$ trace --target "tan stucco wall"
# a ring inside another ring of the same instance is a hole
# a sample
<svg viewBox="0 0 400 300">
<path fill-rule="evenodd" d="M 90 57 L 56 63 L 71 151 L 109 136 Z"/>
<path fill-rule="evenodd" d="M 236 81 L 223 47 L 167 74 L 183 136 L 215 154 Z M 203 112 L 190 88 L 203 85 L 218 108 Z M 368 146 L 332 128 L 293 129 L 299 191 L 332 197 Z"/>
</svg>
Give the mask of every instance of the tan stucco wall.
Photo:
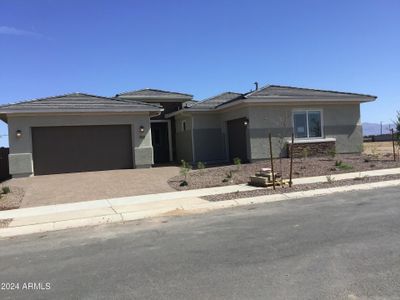
<svg viewBox="0 0 400 300">
<path fill-rule="evenodd" d="M 153 162 L 153 152 L 151 138 L 150 121 L 148 113 L 142 113 L 140 114 L 97 114 L 75 115 L 45 115 L 23 116 L 8 116 L 9 143 L 10 147 L 10 172 L 14 177 L 32 175 L 33 171 L 32 147 L 31 127 L 68 126 L 103 125 L 132 125 L 132 137 L 133 153 L 134 167 L 150 166 Z M 142 125 L 145 129 L 145 133 L 141 136 L 138 129 Z M 16 130 L 21 130 L 22 134 L 21 138 L 16 137 Z"/>
</svg>

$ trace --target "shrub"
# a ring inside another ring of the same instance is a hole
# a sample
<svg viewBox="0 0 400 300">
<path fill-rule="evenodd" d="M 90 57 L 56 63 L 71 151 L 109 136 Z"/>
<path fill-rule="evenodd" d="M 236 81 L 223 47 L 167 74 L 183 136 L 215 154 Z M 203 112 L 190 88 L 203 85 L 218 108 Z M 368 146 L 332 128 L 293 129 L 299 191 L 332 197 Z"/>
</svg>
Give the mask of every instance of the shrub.
<svg viewBox="0 0 400 300">
<path fill-rule="evenodd" d="M 342 170 L 348 170 L 353 168 L 354 167 L 349 164 L 343 163 L 340 159 L 339 161 L 337 160 L 336 159 L 335 166 L 336 167 Z"/>
<path fill-rule="evenodd" d="M 190 164 L 183 160 L 181 160 L 180 173 L 180 174 L 184 176 L 184 181 L 181 182 L 180 186 L 187 186 L 188 184 L 187 180 L 187 176 L 190 171 L 192 168 L 192 166 Z"/>
<path fill-rule="evenodd" d="M 197 164 L 197 169 L 201 170 L 205 169 L 205 164 L 203 162 L 199 161 Z"/>
<path fill-rule="evenodd" d="M 305 161 L 308 157 L 309 155 L 309 150 L 306 146 L 304 149 L 303 147 L 302 154 Z"/>
<path fill-rule="evenodd" d="M 330 175 L 327 175 L 326 178 L 328 184 L 332 184 L 335 180 L 335 178 Z"/>
<path fill-rule="evenodd" d="M 11 192 L 10 188 L 7 186 L 3 186 L 1 189 L 1 193 L 3 194 L 7 194 Z"/>
<path fill-rule="evenodd" d="M 240 169 L 241 163 L 241 159 L 239 157 L 235 157 L 233 160 L 234 164 L 236 165 L 238 170 Z"/>
<path fill-rule="evenodd" d="M 327 151 L 327 153 L 332 159 L 334 159 L 336 155 L 336 151 L 334 147 L 333 147 L 331 148 Z"/>
</svg>

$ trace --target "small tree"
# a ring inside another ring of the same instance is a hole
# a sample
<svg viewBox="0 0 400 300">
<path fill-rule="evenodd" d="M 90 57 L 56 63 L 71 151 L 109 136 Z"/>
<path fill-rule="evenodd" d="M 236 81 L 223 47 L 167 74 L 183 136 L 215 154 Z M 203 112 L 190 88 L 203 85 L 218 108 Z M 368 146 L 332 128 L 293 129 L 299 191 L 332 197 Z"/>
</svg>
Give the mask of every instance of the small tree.
<svg viewBox="0 0 400 300">
<path fill-rule="evenodd" d="M 400 111 L 397 111 L 396 122 L 395 120 L 396 132 L 396 137 L 398 146 L 400 146 Z"/>
</svg>

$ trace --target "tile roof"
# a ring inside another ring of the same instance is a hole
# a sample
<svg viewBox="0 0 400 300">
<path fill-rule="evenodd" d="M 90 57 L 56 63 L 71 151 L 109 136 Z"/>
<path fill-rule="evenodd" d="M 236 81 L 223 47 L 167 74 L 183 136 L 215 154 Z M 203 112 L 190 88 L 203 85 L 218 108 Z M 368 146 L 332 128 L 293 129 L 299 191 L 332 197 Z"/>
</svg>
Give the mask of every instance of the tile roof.
<svg viewBox="0 0 400 300">
<path fill-rule="evenodd" d="M 307 88 L 303 88 L 288 86 L 272 85 L 268 85 L 255 91 L 251 92 L 246 95 L 246 98 L 259 97 L 288 97 L 311 98 L 352 98 L 356 97 L 371 98 L 376 98 L 376 96 L 362 94 L 343 92 L 327 90 L 323 90 Z"/>
<path fill-rule="evenodd" d="M 72 93 L 63 95 L 18 102 L 17 103 L 1 105 L 0 108 L 0 113 L 15 112 L 39 112 L 64 111 L 68 112 L 79 111 L 87 112 L 94 111 L 119 111 L 123 112 L 146 111 L 161 111 L 162 109 L 159 105 L 146 103 L 138 101 L 126 101 L 122 99 L 104 97 L 80 93 Z"/>
<path fill-rule="evenodd" d="M 117 94 L 116 97 L 139 97 L 137 98 L 143 97 L 166 98 L 179 99 L 183 98 L 184 99 L 190 99 L 194 96 L 193 95 L 182 93 L 163 90 L 146 88 L 147 89 L 142 89 L 133 91 L 125 92 Z"/>
<path fill-rule="evenodd" d="M 239 93 L 231 92 L 226 92 L 215 96 L 211 97 L 197 103 L 191 106 L 190 105 L 190 109 L 212 109 L 216 108 L 221 105 L 230 102 L 240 99 L 244 99 L 244 95 Z"/>
</svg>

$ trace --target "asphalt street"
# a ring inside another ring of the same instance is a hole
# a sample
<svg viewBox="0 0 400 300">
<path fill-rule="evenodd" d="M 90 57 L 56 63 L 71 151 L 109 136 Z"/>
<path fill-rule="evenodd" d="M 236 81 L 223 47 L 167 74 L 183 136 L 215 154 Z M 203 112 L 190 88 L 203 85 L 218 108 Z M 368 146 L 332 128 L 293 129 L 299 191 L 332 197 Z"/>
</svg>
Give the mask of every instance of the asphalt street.
<svg viewBox="0 0 400 300">
<path fill-rule="evenodd" d="M 14 238 L 0 241 L 0 299 L 347 299 L 400 299 L 400 187 L 359 192 L 343 193 L 321 197 L 239 207 L 215 211 L 210 213 L 177 217 L 166 217 L 126 224 L 110 225 Z"/>
</svg>

